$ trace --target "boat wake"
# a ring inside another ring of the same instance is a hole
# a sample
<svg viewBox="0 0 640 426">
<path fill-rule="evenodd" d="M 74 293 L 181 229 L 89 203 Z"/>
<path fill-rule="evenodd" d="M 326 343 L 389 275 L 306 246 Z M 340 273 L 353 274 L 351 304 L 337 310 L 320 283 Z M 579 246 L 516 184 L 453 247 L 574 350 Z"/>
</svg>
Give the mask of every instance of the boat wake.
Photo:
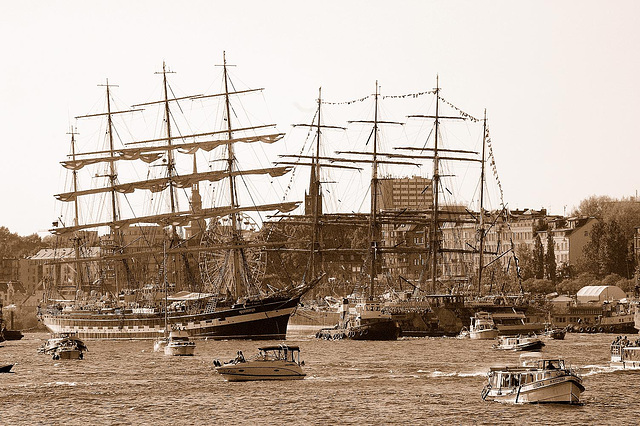
<svg viewBox="0 0 640 426">
<path fill-rule="evenodd" d="M 586 377 L 600 374 L 604 374 L 616 372 L 621 370 L 608 366 L 610 365 L 586 365 L 579 368 L 581 376 Z"/>
<path fill-rule="evenodd" d="M 446 372 L 435 370 L 433 372 L 429 371 L 422 370 L 418 370 L 418 373 L 426 374 L 430 377 L 458 377 L 462 378 L 473 377 L 482 377 L 486 376 L 486 371 L 470 372 Z"/>
</svg>

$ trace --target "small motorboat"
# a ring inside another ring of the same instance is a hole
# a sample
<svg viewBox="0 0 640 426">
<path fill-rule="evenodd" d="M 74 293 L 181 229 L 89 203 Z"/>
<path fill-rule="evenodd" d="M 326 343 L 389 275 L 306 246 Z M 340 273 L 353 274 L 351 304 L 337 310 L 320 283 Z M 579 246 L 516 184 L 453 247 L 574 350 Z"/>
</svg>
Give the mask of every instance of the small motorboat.
<svg viewBox="0 0 640 426">
<path fill-rule="evenodd" d="M 488 382 L 484 387 L 481 394 L 483 400 L 513 403 L 556 403 L 579 404 L 581 394 L 585 389 L 582 384 L 582 380 L 571 368 L 567 367 L 563 359 L 540 359 L 533 365 L 492 367 L 487 375 Z"/>
<path fill-rule="evenodd" d="M 238 351 L 236 358 L 222 365 L 218 360 L 214 360 L 214 365 L 217 372 L 227 381 L 277 380 L 298 380 L 303 379 L 306 375 L 302 369 L 304 362 L 300 360 L 300 348 L 296 346 L 290 346 L 283 344 L 275 346 L 268 346 L 260 348 L 258 355 L 248 360 L 245 359 L 241 351 Z"/>
<path fill-rule="evenodd" d="M 456 338 L 459 339 L 465 339 L 470 338 L 470 334 L 469 330 L 465 327 L 463 327 L 458 335 L 456 335 Z"/>
<path fill-rule="evenodd" d="M 164 351 L 167 345 L 168 341 L 168 337 L 161 337 L 154 341 L 154 352 L 160 352 Z"/>
<path fill-rule="evenodd" d="M 189 340 L 188 333 L 184 330 L 174 330 L 170 332 L 167 342 L 164 347 L 164 351 L 165 355 L 178 356 L 193 356 L 195 348 L 195 342 Z"/>
<path fill-rule="evenodd" d="M 11 372 L 11 370 L 14 365 L 15 364 L 10 364 L 6 365 L 0 365 L 0 373 L 7 373 Z"/>
<path fill-rule="evenodd" d="M 89 350 L 82 340 L 70 334 L 61 334 L 47 340 L 38 350 L 39 353 L 43 353 L 49 355 L 51 355 L 54 360 L 65 359 L 84 359 L 84 352 Z"/>
<path fill-rule="evenodd" d="M 610 367 L 617 369 L 626 369 L 635 370 L 640 369 L 640 338 L 635 341 L 631 341 L 626 337 L 618 336 L 610 346 L 611 358 Z"/>
<path fill-rule="evenodd" d="M 547 328 L 544 332 L 542 336 L 557 340 L 564 340 L 566 333 L 566 329 L 562 328 L 554 327 L 549 327 L 551 328 Z"/>
<path fill-rule="evenodd" d="M 534 335 L 528 336 L 521 336 L 500 336 L 498 339 L 498 343 L 493 345 L 494 349 L 502 350 L 521 351 L 540 351 L 545 345 L 540 338 Z"/>
<path fill-rule="evenodd" d="M 469 338 L 476 340 L 491 340 L 497 338 L 499 333 L 491 316 L 488 312 L 477 312 L 471 319 L 469 330 Z"/>
</svg>

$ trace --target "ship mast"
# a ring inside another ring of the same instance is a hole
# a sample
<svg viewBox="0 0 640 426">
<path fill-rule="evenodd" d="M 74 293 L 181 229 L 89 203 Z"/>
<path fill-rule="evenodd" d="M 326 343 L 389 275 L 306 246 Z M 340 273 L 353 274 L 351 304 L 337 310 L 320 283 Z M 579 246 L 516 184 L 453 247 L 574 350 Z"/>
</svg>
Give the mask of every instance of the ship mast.
<svg viewBox="0 0 640 426">
<path fill-rule="evenodd" d="M 123 239 L 120 229 L 115 226 L 116 221 L 119 219 L 119 208 L 117 204 L 116 189 L 117 176 L 114 156 L 115 150 L 113 136 L 113 126 L 110 95 L 110 86 L 107 78 L 106 85 L 107 109 L 107 130 L 109 141 L 109 148 L 110 160 L 108 161 L 109 165 L 109 174 L 112 212 L 111 233 L 111 237 L 114 242 L 119 248 L 122 253 Z M 123 259 L 122 261 L 124 266 L 128 282 L 130 281 L 131 275 L 128 265 L 127 260 Z M 119 292 L 118 278 L 116 272 L 115 279 L 116 293 Z"/>
<path fill-rule="evenodd" d="M 378 104 L 379 90 L 378 81 L 376 81 L 374 100 L 373 146 L 372 149 L 372 166 L 371 189 L 371 204 L 370 227 L 370 279 L 369 298 L 372 299 L 375 291 L 375 281 L 377 262 L 377 251 L 379 242 L 377 216 L 378 202 L 377 198 L 378 194 L 378 155 L 377 150 L 378 146 Z"/>
<path fill-rule="evenodd" d="M 166 70 L 166 66 L 164 60 L 162 73 L 163 77 L 164 101 L 164 108 L 166 127 L 168 151 L 167 152 L 168 160 L 167 169 L 167 173 L 169 181 L 169 190 L 171 213 L 176 213 L 176 204 L 173 179 L 175 172 L 175 163 L 173 149 L 171 148 L 172 144 L 172 140 L 171 117 L 169 103 L 168 90 L 167 73 L 172 73 L 167 71 Z M 173 244 L 176 232 L 176 227 L 173 223 L 171 227 L 172 231 L 171 239 Z"/>
<path fill-rule="evenodd" d="M 486 231 L 484 225 L 484 194 L 485 172 L 485 159 L 486 137 L 486 109 L 484 110 L 483 127 L 483 140 L 481 165 L 480 188 L 480 204 L 479 211 L 480 209 L 479 230 L 479 256 L 478 279 L 478 295 L 482 295 L 482 283 L 483 263 L 484 243 Z"/>
<path fill-rule="evenodd" d="M 318 222 L 321 209 L 320 188 L 320 159 L 321 133 L 321 105 L 322 99 L 320 86 L 318 93 L 318 111 L 317 118 L 316 139 L 315 156 L 312 161 L 311 171 L 310 194 L 313 217 L 312 234 L 310 268 L 310 279 L 314 279 L 316 275 L 317 265 L 317 259 L 316 254 L 319 237 L 319 226 Z"/>
<path fill-rule="evenodd" d="M 439 165 L 438 139 L 439 131 L 439 78 L 437 75 L 436 80 L 437 81 L 435 92 L 436 98 L 435 121 L 434 149 L 432 195 L 433 199 L 432 220 L 430 233 L 431 235 L 431 242 L 430 246 L 431 250 L 431 257 L 432 265 L 431 270 L 432 274 L 431 281 L 431 292 L 435 292 L 437 287 L 436 283 L 437 277 L 437 257 L 439 246 L 439 239 L 437 235 L 438 229 L 439 192 L 439 180 L 440 182 Z"/>
<path fill-rule="evenodd" d="M 227 171 L 229 175 L 229 184 L 230 204 L 232 209 L 237 208 L 238 206 L 235 177 L 233 173 L 234 162 L 233 133 L 231 120 L 230 95 L 228 84 L 229 77 L 227 71 L 226 52 L 223 52 L 223 74 L 225 90 L 225 104 L 227 127 L 228 140 L 227 147 Z M 241 252 L 241 248 L 234 248 L 232 251 L 232 256 L 234 272 L 233 293 L 236 301 L 239 297 L 241 277 L 240 272 Z M 235 246 L 239 245 L 241 237 L 238 227 L 238 218 L 237 213 L 231 213 L 232 229 L 232 241 Z"/>
<path fill-rule="evenodd" d="M 75 272 L 76 280 L 76 296 L 77 294 L 77 290 L 82 288 L 83 279 L 82 278 L 80 256 L 80 238 L 77 233 L 74 233 L 73 242 L 74 240 L 74 252 L 76 261 L 75 265 L 76 273 Z M 75 162 L 76 155 L 75 148 L 75 135 L 77 134 L 72 126 L 69 133 L 71 136 L 71 152 L 72 158 Z M 77 198 L 74 202 L 74 226 L 78 226 L 79 222 L 79 204 Z M 73 191 L 77 193 L 78 187 L 78 180 L 77 176 L 78 172 L 77 170 L 72 170 Z"/>
</svg>

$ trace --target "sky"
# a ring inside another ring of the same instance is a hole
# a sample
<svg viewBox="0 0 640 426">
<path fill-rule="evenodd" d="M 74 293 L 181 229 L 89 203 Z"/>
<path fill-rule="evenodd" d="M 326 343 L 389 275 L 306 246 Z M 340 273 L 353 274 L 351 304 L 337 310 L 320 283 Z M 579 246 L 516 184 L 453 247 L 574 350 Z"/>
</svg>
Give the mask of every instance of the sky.
<svg viewBox="0 0 640 426">
<path fill-rule="evenodd" d="M 2 1 L 0 17 L 0 123 L 2 154 L 0 158 L 0 224 L 21 235 L 46 232 L 57 215 L 53 194 L 62 192 L 63 170 L 59 163 L 69 151 L 69 126 L 75 123 L 74 118 L 94 108 L 104 81 L 119 85 L 118 95 L 134 103 L 151 99 L 159 84 L 153 73 L 160 70 L 163 60 L 180 75 L 185 90 L 201 90 L 210 84 L 225 51 L 229 62 L 238 66 L 235 71 L 248 86 L 263 87 L 272 121 L 284 132 L 312 117 L 319 86 L 325 99 L 342 101 L 370 95 L 377 79 L 384 94 L 416 93 L 434 88 L 437 75 L 443 96 L 478 118 L 487 109 L 496 164 L 509 208 L 546 208 L 553 214 L 569 214 L 582 200 L 593 195 L 608 195 L 615 198 L 634 196 L 640 187 L 636 179 L 638 145 L 637 118 L 640 112 L 640 1 L 624 0 L 611 2 L 578 0 L 554 1 L 378 1 L 196 1 Z"/>
</svg>

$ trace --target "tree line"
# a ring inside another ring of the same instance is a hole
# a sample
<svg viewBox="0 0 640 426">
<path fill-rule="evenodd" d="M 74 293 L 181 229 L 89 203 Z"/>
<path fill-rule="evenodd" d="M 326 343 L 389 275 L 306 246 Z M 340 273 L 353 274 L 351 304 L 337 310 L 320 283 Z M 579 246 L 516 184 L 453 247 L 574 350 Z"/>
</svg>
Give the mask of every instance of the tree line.
<svg viewBox="0 0 640 426">
<path fill-rule="evenodd" d="M 50 245 L 45 241 L 36 233 L 26 236 L 20 236 L 16 233 L 12 233 L 9 229 L 3 226 L 0 226 L 0 259 L 19 258 L 23 258 L 35 254 L 40 249 L 48 247 Z"/>
<path fill-rule="evenodd" d="M 581 287 L 588 285 L 616 285 L 628 292 L 638 291 L 635 277 L 638 266 L 634 251 L 634 242 L 635 228 L 640 226 L 640 202 L 632 198 L 618 200 L 607 196 L 591 196 L 581 202 L 577 208 L 572 212 L 572 216 L 592 217 L 598 219 L 590 232 L 590 237 L 583 250 L 580 260 L 574 265 L 555 265 L 555 248 L 551 232 L 547 232 L 547 237 L 545 243 L 537 234 L 533 250 L 522 248 L 517 251 L 521 266 L 521 276 L 525 290 L 537 293 L 549 293 L 554 292 L 575 294 Z M 546 251 L 542 245 L 546 243 Z"/>
</svg>

